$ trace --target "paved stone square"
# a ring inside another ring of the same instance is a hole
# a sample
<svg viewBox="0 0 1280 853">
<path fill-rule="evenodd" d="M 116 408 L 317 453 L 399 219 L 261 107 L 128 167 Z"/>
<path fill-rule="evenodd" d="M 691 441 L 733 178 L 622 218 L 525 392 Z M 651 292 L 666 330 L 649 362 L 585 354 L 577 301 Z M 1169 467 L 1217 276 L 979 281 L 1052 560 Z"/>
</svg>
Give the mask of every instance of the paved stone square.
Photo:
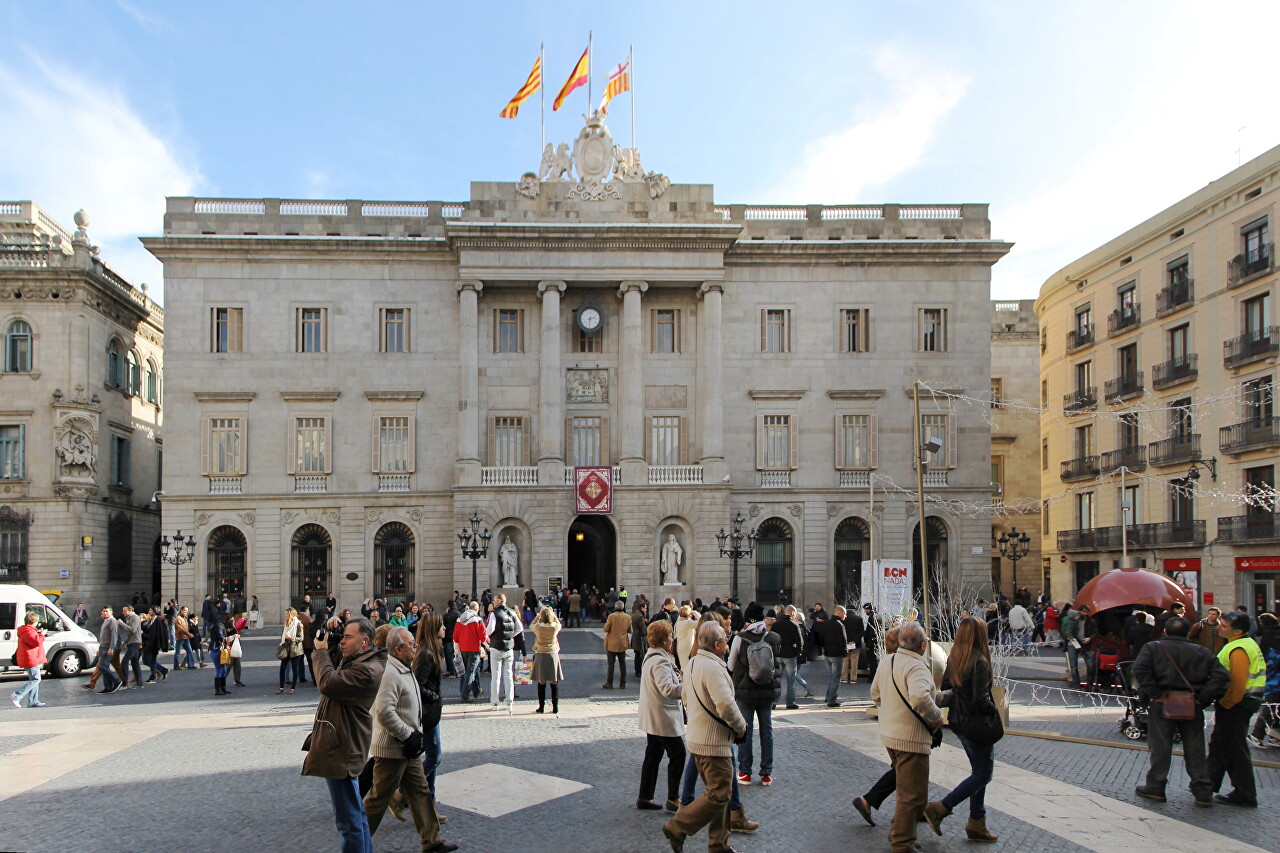
<svg viewBox="0 0 1280 853">
<path fill-rule="evenodd" d="M 163 683 L 103 697 L 80 689 L 83 680 L 42 682 L 44 708 L 0 711 L 0 850 L 63 853 L 74 836 L 77 849 L 135 851 L 143 845 L 177 851 L 219 849 L 335 849 L 337 841 L 323 784 L 300 776 L 301 747 L 315 708 L 314 688 L 277 696 L 273 631 L 246 641 L 245 687 L 226 699 L 212 696 L 212 669 L 173 673 Z M 515 714 L 457 702 L 456 681 L 446 681 L 440 795 L 444 836 L 467 850 L 488 851 L 661 851 L 669 850 L 659 831 L 666 812 L 640 812 L 634 808 L 644 741 L 635 724 L 635 681 L 625 691 L 600 689 L 606 669 L 597 632 L 573 630 L 563 634 L 565 681 L 559 717 L 534 715 L 533 688 L 521 688 Z M 1145 771 L 1146 752 L 1009 735 L 998 746 L 995 780 L 988 792 L 989 827 L 1001 837 L 996 850 L 1077 851 L 1149 850 L 1154 846 L 1193 853 L 1226 846 L 1235 851 L 1275 850 L 1280 826 L 1280 770 L 1259 767 L 1260 810 L 1193 809 L 1180 760 L 1175 758 L 1167 805 L 1136 800 L 1131 793 Z M 746 812 L 763 825 L 757 834 L 733 837 L 738 851 L 886 849 L 892 799 L 871 829 L 852 811 L 849 800 L 869 787 L 887 766 L 874 724 L 865 713 L 868 684 L 841 685 L 845 707 L 833 711 L 817 700 L 802 700 L 801 711 L 775 713 L 775 785 L 742 789 Z M 1041 718 L 1024 722 L 1106 740 L 1116 735 L 1108 715 L 1043 706 Z M 950 735 L 933 759 L 934 797 L 968 773 L 965 757 Z M 387 820 L 375 838 L 375 850 L 412 851 L 419 847 L 411 825 Z M 920 840 L 928 851 L 972 850 L 963 838 L 963 815 L 956 815 L 940 839 L 925 828 Z M 1012 674 L 1046 678 L 1055 661 L 1048 657 Z M 826 667 L 809 666 L 805 676 L 820 695 Z M 705 849 L 705 834 L 688 844 L 690 851 Z"/>
</svg>

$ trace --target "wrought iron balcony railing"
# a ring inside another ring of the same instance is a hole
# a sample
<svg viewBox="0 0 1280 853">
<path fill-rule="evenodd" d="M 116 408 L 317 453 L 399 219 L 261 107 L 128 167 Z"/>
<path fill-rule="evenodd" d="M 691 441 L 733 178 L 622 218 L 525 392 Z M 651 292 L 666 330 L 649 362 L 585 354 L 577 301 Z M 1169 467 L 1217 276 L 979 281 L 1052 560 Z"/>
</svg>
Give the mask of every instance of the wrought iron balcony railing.
<svg viewBox="0 0 1280 853">
<path fill-rule="evenodd" d="M 1236 454 L 1258 449 L 1280 447 L 1280 417 L 1272 417 L 1254 419 L 1220 428 L 1219 442 L 1221 452 Z"/>
<path fill-rule="evenodd" d="M 1105 381 L 1105 398 L 1108 403 L 1115 402 L 1142 396 L 1144 392 L 1144 374 L 1142 371 Z"/>
<path fill-rule="evenodd" d="M 1154 389 L 1162 389 L 1195 379 L 1198 375 L 1198 355 L 1192 353 L 1155 365 L 1152 370 L 1152 384 Z"/>
<path fill-rule="evenodd" d="M 1187 280 L 1170 285 L 1157 292 L 1156 301 L 1156 318 L 1162 317 L 1189 305 L 1194 301 L 1194 294 L 1193 279 Z"/>
<path fill-rule="evenodd" d="M 1274 252 L 1274 244 L 1268 243 L 1235 256 L 1228 264 L 1228 286 L 1233 287 L 1256 275 L 1271 269 Z"/>
<path fill-rule="evenodd" d="M 1224 342 L 1224 366 L 1228 368 L 1237 367 L 1280 352 L 1280 326 L 1273 326 L 1257 329 Z"/>
<path fill-rule="evenodd" d="M 1068 332 L 1066 339 L 1066 349 L 1068 353 L 1074 352 L 1086 346 L 1094 344 L 1094 326 L 1090 323 L 1079 328 Z"/>
<path fill-rule="evenodd" d="M 1108 335 L 1115 335 L 1137 327 L 1140 323 L 1140 305 L 1136 304 L 1127 309 L 1117 309 L 1108 316 Z"/>
<path fill-rule="evenodd" d="M 1089 386 L 1064 395 L 1063 407 L 1065 411 L 1070 412 L 1091 408 L 1097 405 L 1097 386 Z"/>
<path fill-rule="evenodd" d="M 1200 434 L 1195 434 L 1177 436 L 1149 444 L 1148 463 L 1154 466 L 1169 465 L 1187 461 L 1200 457 Z"/>
<path fill-rule="evenodd" d="M 1100 475 L 1099 458 L 1096 454 L 1063 461 L 1061 465 L 1061 480 L 1065 482 L 1094 478 Z"/>
<path fill-rule="evenodd" d="M 1123 467 L 1135 472 L 1145 470 L 1147 466 L 1146 456 L 1147 448 L 1141 445 L 1136 445 L 1107 452 L 1101 455 L 1100 468 L 1103 473 L 1113 473 Z"/>
<path fill-rule="evenodd" d="M 1229 517 L 1219 517 L 1218 522 L 1218 541 L 1229 542 L 1262 541 L 1280 540 L 1280 514 L 1272 512 L 1257 512 L 1241 516 Z"/>
</svg>

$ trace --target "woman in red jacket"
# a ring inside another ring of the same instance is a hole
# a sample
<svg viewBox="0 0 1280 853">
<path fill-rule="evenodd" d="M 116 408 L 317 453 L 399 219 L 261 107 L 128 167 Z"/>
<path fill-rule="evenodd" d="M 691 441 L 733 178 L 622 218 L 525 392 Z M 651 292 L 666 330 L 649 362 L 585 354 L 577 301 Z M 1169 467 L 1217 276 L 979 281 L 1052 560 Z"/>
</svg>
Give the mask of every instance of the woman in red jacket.
<svg viewBox="0 0 1280 853">
<path fill-rule="evenodd" d="M 43 707 L 45 703 L 39 702 L 39 688 L 42 667 L 48 662 L 43 648 L 44 638 L 44 631 L 35 627 L 39 616 L 33 611 L 28 611 L 25 616 L 24 624 L 18 628 L 18 647 L 16 658 L 18 666 L 27 670 L 28 680 L 24 686 L 12 694 L 11 701 L 15 707 L 20 707 L 23 697 L 28 698 L 28 707 Z"/>
</svg>

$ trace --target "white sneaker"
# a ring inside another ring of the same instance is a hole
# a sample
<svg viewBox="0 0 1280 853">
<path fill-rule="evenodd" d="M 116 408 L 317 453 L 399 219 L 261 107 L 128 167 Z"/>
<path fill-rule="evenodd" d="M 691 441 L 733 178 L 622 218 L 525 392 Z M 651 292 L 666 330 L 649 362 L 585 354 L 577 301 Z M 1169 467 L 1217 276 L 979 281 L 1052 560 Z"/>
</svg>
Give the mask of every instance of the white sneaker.
<svg viewBox="0 0 1280 853">
<path fill-rule="evenodd" d="M 11 696 L 11 701 L 15 708 L 21 708 L 21 701 L 15 696 Z"/>
</svg>

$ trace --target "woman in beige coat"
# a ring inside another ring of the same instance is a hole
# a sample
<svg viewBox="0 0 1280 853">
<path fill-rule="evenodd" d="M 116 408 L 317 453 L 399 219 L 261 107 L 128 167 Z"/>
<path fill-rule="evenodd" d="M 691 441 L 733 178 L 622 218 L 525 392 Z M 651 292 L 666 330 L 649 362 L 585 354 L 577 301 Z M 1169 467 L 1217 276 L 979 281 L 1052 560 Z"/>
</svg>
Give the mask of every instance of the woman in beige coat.
<svg viewBox="0 0 1280 853">
<path fill-rule="evenodd" d="M 535 713 L 544 713 L 547 683 L 551 684 L 552 714 L 558 714 L 558 682 L 563 676 L 559 655 L 558 634 L 561 629 L 561 624 L 552 608 L 544 606 L 532 624 L 532 628 L 535 638 L 531 677 L 538 682 L 538 706 Z"/>
<path fill-rule="evenodd" d="M 679 809 L 678 797 L 681 775 L 685 761 L 684 734 L 684 715 L 680 700 L 682 688 L 681 677 L 672 655 L 674 643 L 671 621 L 655 619 L 647 628 L 648 648 L 643 661 L 640 685 L 638 726 L 646 735 L 647 743 L 642 769 L 640 792 L 635 806 L 642 810 L 658 810 L 663 807 L 653 802 L 660 763 L 664 752 L 668 759 L 668 796 L 665 807 L 673 812 Z"/>
<path fill-rule="evenodd" d="M 697 627 L 699 623 L 697 615 L 687 603 L 679 608 L 679 618 L 674 624 L 676 659 L 676 665 L 682 668 L 691 657 L 693 653 L 692 649 L 695 641 Z"/>
</svg>

